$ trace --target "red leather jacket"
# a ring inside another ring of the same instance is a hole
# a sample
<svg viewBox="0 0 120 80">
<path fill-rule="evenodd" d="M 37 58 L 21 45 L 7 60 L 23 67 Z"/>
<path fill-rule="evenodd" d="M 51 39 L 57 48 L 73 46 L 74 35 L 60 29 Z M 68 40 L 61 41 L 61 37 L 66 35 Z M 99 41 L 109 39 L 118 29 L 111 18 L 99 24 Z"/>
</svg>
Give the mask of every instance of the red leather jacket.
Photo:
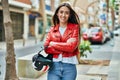
<svg viewBox="0 0 120 80">
<path fill-rule="evenodd" d="M 45 50 L 45 52 L 49 54 L 53 54 L 54 59 L 55 58 L 58 58 L 58 55 L 61 54 L 62 54 L 63 57 L 70 57 L 75 55 L 79 53 L 78 47 L 80 40 L 79 36 L 80 37 L 79 33 L 80 29 L 79 31 L 79 26 L 76 24 L 69 23 L 68 22 L 67 27 L 62 37 L 59 31 L 59 24 L 55 26 L 51 27 L 51 28 L 47 35 L 44 45 L 45 47 L 48 46 Z M 75 38 L 75 41 L 70 43 L 67 43 L 67 40 L 71 38 Z M 52 40 L 53 44 L 52 46 L 49 46 L 49 44 Z"/>
</svg>

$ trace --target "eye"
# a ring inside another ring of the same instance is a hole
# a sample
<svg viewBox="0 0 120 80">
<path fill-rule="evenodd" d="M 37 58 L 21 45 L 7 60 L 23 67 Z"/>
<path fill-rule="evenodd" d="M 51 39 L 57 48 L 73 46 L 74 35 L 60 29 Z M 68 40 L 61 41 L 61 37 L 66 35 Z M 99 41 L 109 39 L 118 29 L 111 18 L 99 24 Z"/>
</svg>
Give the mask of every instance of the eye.
<svg viewBox="0 0 120 80">
<path fill-rule="evenodd" d="M 60 14 L 64 14 L 63 13 L 67 15 L 69 15 L 70 12 L 68 11 L 59 11 Z"/>
<path fill-rule="evenodd" d="M 64 11 L 60 11 L 61 15 L 63 12 Z"/>
<path fill-rule="evenodd" d="M 65 15 L 66 13 L 68 16 L 69 12 L 70 11 L 65 11 Z"/>
</svg>

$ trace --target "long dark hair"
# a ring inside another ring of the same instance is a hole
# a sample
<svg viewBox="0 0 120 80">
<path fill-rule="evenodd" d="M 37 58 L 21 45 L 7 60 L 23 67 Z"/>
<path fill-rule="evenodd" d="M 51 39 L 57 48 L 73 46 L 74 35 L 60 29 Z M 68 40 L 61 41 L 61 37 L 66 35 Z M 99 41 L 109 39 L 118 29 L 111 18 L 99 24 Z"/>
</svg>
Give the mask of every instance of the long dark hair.
<svg viewBox="0 0 120 80">
<path fill-rule="evenodd" d="M 68 20 L 68 23 L 74 23 L 79 25 L 80 27 L 80 21 L 78 16 L 74 10 L 72 8 L 69 3 L 61 3 L 63 4 L 59 5 L 55 12 L 53 16 L 53 20 L 52 18 L 53 22 L 54 26 L 55 25 L 59 24 L 59 20 L 57 14 L 60 8 L 64 6 L 66 6 L 70 11 L 70 16 Z"/>
</svg>

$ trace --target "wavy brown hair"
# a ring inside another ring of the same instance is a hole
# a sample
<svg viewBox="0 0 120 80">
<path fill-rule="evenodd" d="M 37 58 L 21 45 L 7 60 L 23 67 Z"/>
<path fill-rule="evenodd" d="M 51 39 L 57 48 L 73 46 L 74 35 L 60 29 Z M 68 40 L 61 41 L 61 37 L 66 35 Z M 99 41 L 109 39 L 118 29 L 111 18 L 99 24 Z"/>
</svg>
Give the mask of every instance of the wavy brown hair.
<svg viewBox="0 0 120 80">
<path fill-rule="evenodd" d="M 52 18 L 53 22 L 54 26 L 55 25 L 59 24 L 59 20 L 57 14 L 60 8 L 64 6 L 66 6 L 70 11 L 70 16 L 68 20 L 68 23 L 72 23 L 80 25 L 80 21 L 78 16 L 74 10 L 72 8 L 69 3 L 61 3 L 63 4 L 59 5 L 55 12 L 53 16 L 53 20 Z"/>
</svg>

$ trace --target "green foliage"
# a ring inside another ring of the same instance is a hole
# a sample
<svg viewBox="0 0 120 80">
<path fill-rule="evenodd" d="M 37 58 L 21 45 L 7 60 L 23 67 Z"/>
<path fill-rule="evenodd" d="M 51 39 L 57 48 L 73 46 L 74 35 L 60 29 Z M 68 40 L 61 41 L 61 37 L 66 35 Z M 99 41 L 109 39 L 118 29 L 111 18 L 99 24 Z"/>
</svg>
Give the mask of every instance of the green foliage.
<svg viewBox="0 0 120 80">
<path fill-rule="evenodd" d="M 80 52 L 80 56 L 85 57 L 87 57 L 87 54 L 84 53 L 87 51 L 89 51 L 90 54 L 92 51 L 91 47 L 89 46 L 91 45 L 90 41 L 86 40 L 85 40 L 81 41 L 81 42 L 79 46 Z"/>
<path fill-rule="evenodd" d="M 109 6 L 114 7 L 114 4 L 115 0 L 109 0 Z"/>
<path fill-rule="evenodd" d="M 119 10 L 119 6 L 117 5 L 115 5 L 114 8 L 115 10 Z"/>
</svg>

